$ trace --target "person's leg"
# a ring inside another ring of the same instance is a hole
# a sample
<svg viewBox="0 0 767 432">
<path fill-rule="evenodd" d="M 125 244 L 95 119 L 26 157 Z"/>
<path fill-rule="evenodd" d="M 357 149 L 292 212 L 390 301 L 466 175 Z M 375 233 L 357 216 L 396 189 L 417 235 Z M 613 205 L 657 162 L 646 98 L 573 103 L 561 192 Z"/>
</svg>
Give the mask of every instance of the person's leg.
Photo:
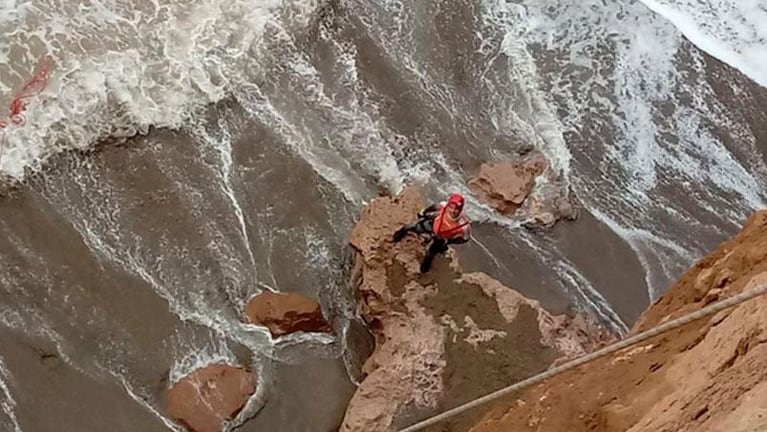
<svg viewBox="0 0 767 432">
<path fill-rule="evenodd" d="M 421 273 L 425 273 L 429 271 L 433 260 L 435 256 L 448 250 L 447 243 L 443 240 L 438 238 L 434 238 L 430 244 L 422 261 L 421 260 L 420 271 Z"/>
</svg>

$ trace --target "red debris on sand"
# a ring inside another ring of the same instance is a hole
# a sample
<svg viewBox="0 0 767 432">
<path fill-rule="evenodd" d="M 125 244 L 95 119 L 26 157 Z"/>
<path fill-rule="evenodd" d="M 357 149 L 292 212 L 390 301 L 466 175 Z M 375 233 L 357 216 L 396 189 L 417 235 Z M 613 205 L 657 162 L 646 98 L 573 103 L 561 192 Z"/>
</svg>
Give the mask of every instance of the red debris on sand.
<svg viewBox="0 0 767 432">
<path fill-rule="evenodd" d="M 7 117 L 0 119 L 0 156 L 1 158 L 5 142 L 5 136 L 4 129 L 11 125 L 19 126 L 26 123 L 26 119 L 22 112 L 25 110 L 28 99 L 39 94 L 45 89 L 52 67 L 52 60 L 50 56 L 45 56 L 40 61 L 31 79 L 26 82 L 16 93 L 12 99 L 8 109 Z"/>
</svg>

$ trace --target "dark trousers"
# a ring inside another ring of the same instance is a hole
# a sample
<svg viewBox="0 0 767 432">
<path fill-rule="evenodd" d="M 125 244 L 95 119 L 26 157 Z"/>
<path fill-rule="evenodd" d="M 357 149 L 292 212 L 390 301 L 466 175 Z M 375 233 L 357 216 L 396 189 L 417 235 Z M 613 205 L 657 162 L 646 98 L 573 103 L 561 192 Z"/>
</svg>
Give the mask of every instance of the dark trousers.
<svg viewBox="0 0 767 432">
<path fill-rule="evenodd" d="M 423 259 L 421 262 L 420 269 L 421 273 L 426 273 L 430 269 L 433 259 L 438 255 L 447 251 L 448 247 L 447 241 L 441 238 L 433 237 L 430 243 Z"/>
<path fill-rule="evenodd" d="M 447 241 L 437 237 L 431 237 L 430 242 L 420 266 L 421 273 L 425 273 L 430 269 L 433 259 L 438 255 L 447 251 L 448 249 Z M 432 234 L 432 220 L 428 219 L 422 219 L 413 224 L 403 226 L 395 235 L 395 241 L 399 241 L 408 232 L 412 232 L 418 234 Z"/>
</svg>

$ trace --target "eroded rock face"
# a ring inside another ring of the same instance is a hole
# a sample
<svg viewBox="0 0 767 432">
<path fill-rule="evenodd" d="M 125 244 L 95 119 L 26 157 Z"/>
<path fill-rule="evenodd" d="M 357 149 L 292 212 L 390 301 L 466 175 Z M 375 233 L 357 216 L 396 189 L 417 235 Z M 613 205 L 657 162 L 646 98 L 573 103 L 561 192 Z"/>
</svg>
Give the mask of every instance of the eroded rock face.
<svg viewBox="0 0 767 432">
<path fill-rule="evenodd" d="M 252 298 L 247 305 L 245 313 L 249 322 L 266 326 L 274 338 L 276 337 L 300 331 L 307 332 L 331 332 L 331 327 L 323 315 L 320 305 L 316 302 L 306 297 L 296 294 L 289 294 L 265 292 Z"/>
<path fill-rule="evenodd" d="M 391 235 L 402 224 L 410 222 L 423 203 L 418 190 L 411 188 L 392 198 L 380 197 L 362 211 L 361 218 L 351 234 L 350 243 L 356 254 L 352 282 L 357 294 L 359 311 L 376 337 L 376 349 L 364 366 L 366 376 L 350 402 L 341 431 L 390 431 L 408 425 L 421 415 L 464 402 L 504 383 L 524 378 L 547 367 L 559 356 L 583 353 L 599 341 L 576 322 L 565 317 L 554 317 L 537 304 L 482 273 L 463 274 L 453 255 L 437 258 L 429 274 L 420 275 L 417 269 L 425 247 L 416 236 L 409 236 L 399 243 L 392 243 Z"/>
<path fill-rule="evenodd" d="M 519 431 L 554 432 L 619 431 L 642 432 L 667 431 L 738 432 L 767 430 L 767 301 L 767 297 L 762 296 L 604 358 L 529 390 L 514 404 L 501 404 L 473 428 L 473 432 Z M 735 238 L 722 244 L 690 270 L 645 312 L 634 327 L 632 333 L 640 332 L 741 292 L 767 284 L 767 212 L 761 211 L 752 216 Z"/>
<path fill-rule="evenodd" d="M 521 214 L 524 219 L 524 226 L 531 229 L 545 229 L 552 226 L 560 219 L 575 219 L 579 215 L 572 195 L 565 187 L 556 187 L 556 180 L 549 179 L 544 183 L 549 186 L 536 188 L 537 179 L 544 175 L 555 175 L 549 172 L 549 163 L 545 157 L 538 153 L 532 153 L 520 159 L 483 164 L 478 174 L 469 180 L 469 187 L 479 200 L 492 207 L 501 213 L 507 215 Z"/>
<path fill-rule="evenodd" d="M 242 409 L 249 398 L 256 391 L 256 379 L 253 373 L 233 366 L 222 364 L 214 364 L 195 371 L 172 386 L 166 395 L 166 411 L 169 417 L 181 424 L 190 432 L 222 432 L 224 421 L 233 419 Z"/>
<path fill-rule="evenodd" d="M 537 322 L 544 345 L 555 348 L 561 354 L 561 358 L 575 357 L 592 351 L 618 339 L 614 333 L 596 324 L 592 321 L 582 316 L 569 317 L 564 315 L 553 315 L 541 307 L 539 302 L 527 298 L 484 273 L 469 273 L 461 276 L 460 281 L 474 284 L 481 287 L 485 294 L 495 299 L 501 313 L 508 322 L 513 322 L 521 306 L 525 304 L 537 312 Z"/>
<path fill-rule="evenodd" d="M 506 161 L 482 165 L 477 176 L 471 179 L 468 184 L 471 190 L 476 194 L 478 198 L 502 213 L 509 215 L 517 211 L 532 191 L 537 177 L 543 173 L 548 164 L 545 158 L 541 155 L 536 154 L 521 160 L 515 161 Z"/>
</svg>

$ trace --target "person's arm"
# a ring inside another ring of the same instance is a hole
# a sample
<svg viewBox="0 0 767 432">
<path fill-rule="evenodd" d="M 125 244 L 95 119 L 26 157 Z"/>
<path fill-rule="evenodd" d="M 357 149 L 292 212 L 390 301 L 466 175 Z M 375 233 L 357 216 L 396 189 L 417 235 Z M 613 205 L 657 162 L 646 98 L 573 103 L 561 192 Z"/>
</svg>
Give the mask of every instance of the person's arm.
<svg viewBox="0 0 767 432">
<path fill-rule="evenodd" d="M 419 219 L 425 218 L 429 216 L 432 212 L 433 213 L 437 212 L 439 208 L 438 204 L 432 204 L 427 207 L 421 210 L 417 215 Z"/>
</svg>

